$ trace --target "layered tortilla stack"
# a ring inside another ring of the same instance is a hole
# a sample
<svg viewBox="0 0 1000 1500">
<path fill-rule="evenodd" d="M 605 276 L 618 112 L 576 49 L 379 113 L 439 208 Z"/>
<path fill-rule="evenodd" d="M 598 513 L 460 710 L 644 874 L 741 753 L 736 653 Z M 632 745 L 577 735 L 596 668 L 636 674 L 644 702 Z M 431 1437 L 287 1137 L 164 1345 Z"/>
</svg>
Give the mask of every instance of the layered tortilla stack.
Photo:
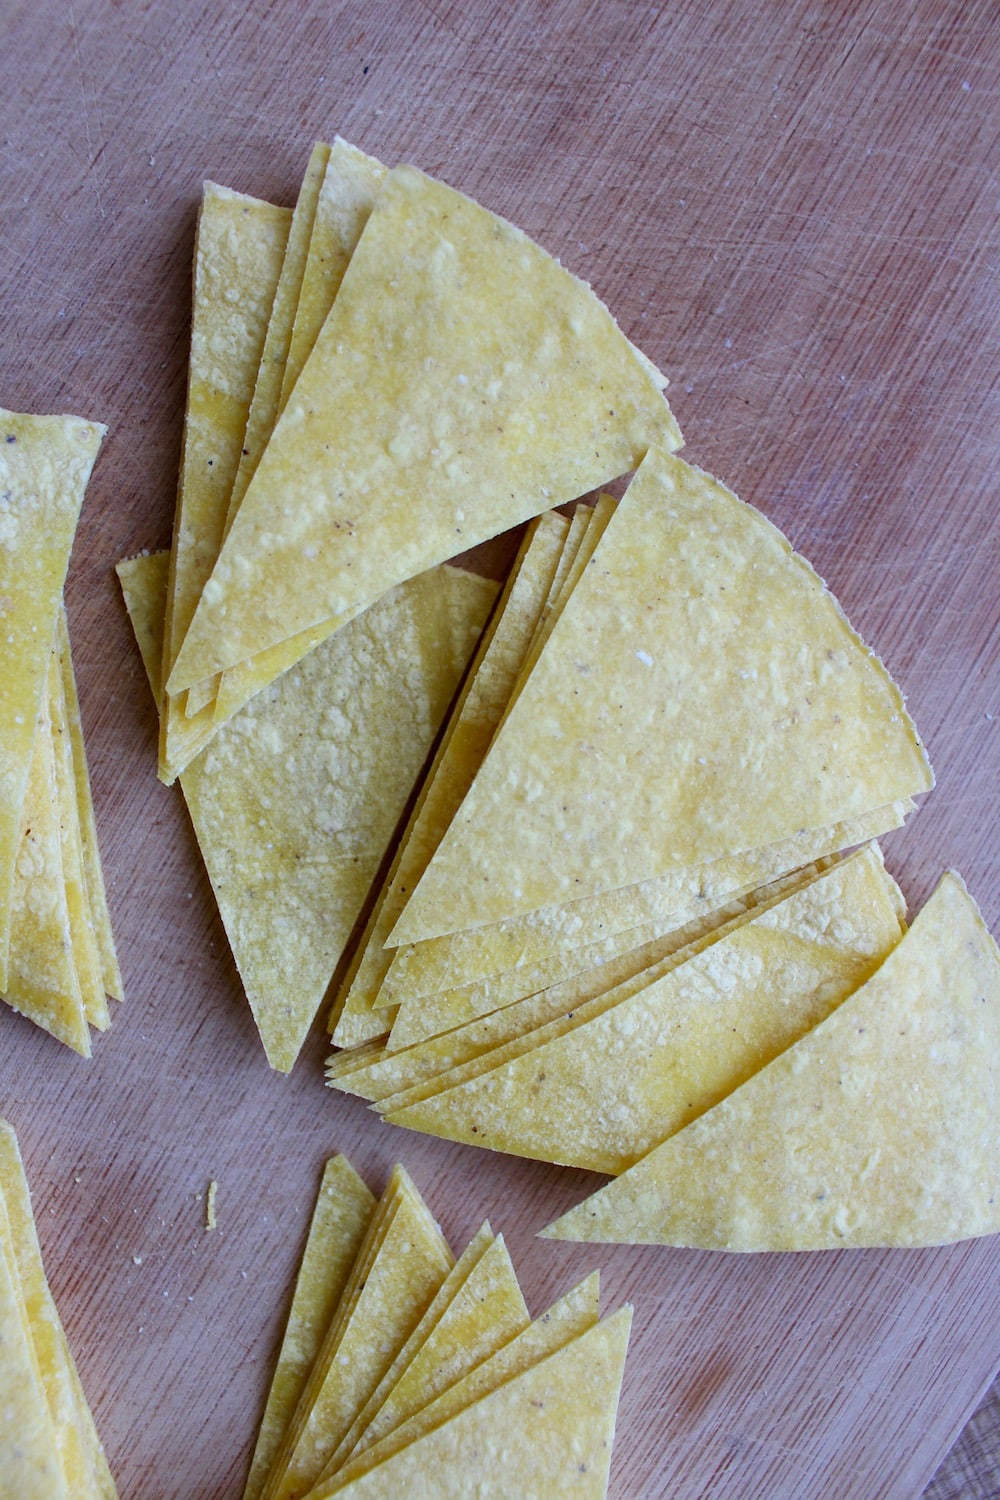
<svg viewBox="0 0 1000 1500">
<path fill-rule="evenodd" d="M 4 634 L 3 670 L 0 674 L 0 997 L 84 1057 L 91 1054 L 90 1026 L 103 1031 L 111 1024 L 107 998 L 122 999 L 122 991 L 99 853 L 63 593 L 74 534 L 89 479 L 105 428 L 76 417 L 26 415 L 0 411 L 0 613 Z"/>
<path fill-rule="evenodd" d="M 325 1168 L 246 1485 L 243 1500 L 324 1500 L 335 1495 L 355 1500 L 423 1493 L 432 1474 L 439 1494 L 558 1495 L 605 1496 L 632 1310 L 627 1307 L 599 1321 L 597 1274 L 592 1275 L 532 1322 L 506 1246 L 486 1222 L 457 1261 L 404 1168 L 396 1166 L 378 1202 L 342 1155 Z"/>
</svg>

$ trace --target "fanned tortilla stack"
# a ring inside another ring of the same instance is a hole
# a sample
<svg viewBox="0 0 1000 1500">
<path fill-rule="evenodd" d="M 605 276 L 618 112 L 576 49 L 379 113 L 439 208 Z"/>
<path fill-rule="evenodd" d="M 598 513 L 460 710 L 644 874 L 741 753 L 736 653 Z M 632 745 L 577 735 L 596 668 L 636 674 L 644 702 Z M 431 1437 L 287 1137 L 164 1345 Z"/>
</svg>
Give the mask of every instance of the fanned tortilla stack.
<svg viewBox="0 0 1000 1500">
<path fill-rule="evenodd" d="M 426 1492 L 433 1475 L 434 1494 L 504 1496 L 525 1494 L 605 1496 L 632 1309 L 598 1319 L 598 1275 L 593 1274 L 532 1322 L 503 1239 L 485 1223 L 456 1261 L 409 1177 L 398 1165 L 378 1203 L 343 1156 L 330 1159 L 325 1169 L 246 1486 L 243 1500 L 323 1500 L 331 1496 L 395 1497 Z"/>
<path fill-rule="evenodd" d="M 105 428 L 77 417 L 39 416 L 0 412 L 0 611 L 4 632 L 3 669 L 0 673 L 0 995 L 10 1005 L 82 1055 L 91 1055 L 90 1026 L 104 1031 L 110 1023 L 107 996 L 120 1001 L 122 994 L 99 851 L 63 595 L 72 544 L 87 485 Z"/>
<path fill-rule="evenodd" d="M 949 872 L 879 970 L 830 1016 L 718 1104 L 545 1231 L 551 1238 L 661 1243 L 743 1251 L 943 1244 L 1000 1230 L 997 1178 L 1000 1154 L 1000 953 L 960 878 Z"/>
</svg>

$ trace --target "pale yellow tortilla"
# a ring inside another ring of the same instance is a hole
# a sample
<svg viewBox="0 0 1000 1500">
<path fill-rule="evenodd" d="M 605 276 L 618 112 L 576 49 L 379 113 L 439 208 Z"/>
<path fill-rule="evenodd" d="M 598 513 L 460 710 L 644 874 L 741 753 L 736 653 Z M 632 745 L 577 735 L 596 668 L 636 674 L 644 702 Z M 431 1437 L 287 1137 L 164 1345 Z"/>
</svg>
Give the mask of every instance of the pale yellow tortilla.
<svg viewBox="0 0 1000 1500">
<path fill-rule="evenodd" d="M 353 1046 L 386 1030 L 385 1019 L 371 1014 L 393 954 L 383 944 L 483 758 L 540 615 L 567 538 L 567 522 L 550 512 L 532 524 L 460 693 L 393 858 L 392 866 L 382 887 L 331 1014 L 330 1027 L 336 1045 Z"/>
<path fill-rule="evenodd" d="M 1000 953 L 959 877 L 949 873 L 876 974 L 831 1016 L 717 1106 L 543 1232 L 551 1238 L 658 1243 L 744 1251 L 940 1244 L 1000 1231 L 1000 1089 L 995 1062 L 1000 1046 Z"/>
<path fill-rule="evenodd" d="M 281 1072 L 292 1067 L 346 945 L 367 891 L 490 609 L 496 585 L 445 566 L 396 588 L 249 703 L 182 775 L 182 788 L 245 989 L 270 1063 Z M 163 562 L 142 556 L 118 568 L 143 658 L 154 647 Z M 465 621 L 464 637 L 453 634 L 456 610 Z"/>
<path fill-rule="evenodd" d="M 490 1393 L 504 1383 L 560 1349 L 598 1322 L 599 1274 L 594 1272 L 494 1354 L 471 1370 L 398 1427 L 355 1455 L 334 1478 L 334 1482 L 341 1485 L 365 1473 L 424 1434 L 431 1431 Z"/>
<path fill-rule="evenodd" d="M 492 1001 L 494 991 L 477 983 L 510 976 L 507 989 L 510 999 L 529 992 L 530 972 L 519 981 L 515 971 L 543 964 L 572 973 L 575 958 L 587 952 L 615 952 L 644 940 L 641 930 L 651 924 L 661 931 L 669 930 L 816 860 L 873 839 L 902 824 L 913 802 L 905 801 L 832 826 L 800 834 L 780 843 L 651 879 L 646 882 L 488 926 L 397 949 L 381 988 L 380 1003 L 406 1002 L 393 1028 L 398 1046 L 431 1034 L 454 1015 L 464 1019 Z M 446 993 L 462 989 L 463 995 L 450 1002 Z"/>
<path fill-rule="evenodd" d="M 4 1246 L 0 1244 L 0 1391 L 4 1392 L 0 1407 L 0 1493 L 21 1500 L 68 1500 L 69 1493 L 59 1458 L 53 1425 L 30 1337 L 24 1323 L 12 1265 Z"/>
<path fill-rule="evenodd" d="M 89 1023 L 100 1030 L 108 1029 L 110 1017 L 104 989 L 100 955 L 90 908 L 89 896 L 84 868 L 83 848 L 63 678 L 57 651 L 52 650 L 47 686 L 59 833 L 61 844 L 63 878 L 71 938 L 71 959 L 78 979 L 85 1015 Z"/>
<path fill-rule="evenodd" d="M 318 197 L 281 385 L 278 412 L 282 412 L 330 310 L 354 250 L 386 174 L 387 167 L 337 136 L 331 147 Z"/>
<path fill-rule="evenodd" d="M 13 1129 L 5 1120 L 0 1123 L 0 1240 L 7 1247 L 49 1411 L 59 1460 L 71 1497 L 84 1496 L 115 1500 L 116 1490 L 68 1345 L 45 1275 L 23 1165 Z"/>
<path fill-rule="evenodd" d="M 67 618 L 63 608 L 57 623 L 57 651 L 63 682 L 63 692 L 72 758 L 88 906 L 99 950 L 103 987 L 106 994 L 118 1002 L 125 998 L 113 935 L 97 832 L 79 703 L 73 667 Z"/>
<path fill-rule="evenodd" d="M 79 978 L 74 962 L 73 937 L 64 870 L 54 749 L 48 697 L 46 693 L 38 718 L 26 795 L 24 799 L 22 835 L 15 866 L 11 910 L 8 982 L 2 997 L 11 1006 L 85 1058 L 91 1055 L 90 1037 Z"/>
<path fill-rule="evenodd" d="M 258 1500 L 271 1465 L 300 1398 L 371 1221 L 377 1201 L 345 1157 L 339 1155 L 327 1161 L 316 1202 L 281 1345 L 242 1500 Z"/>
<path fill-rule="evenodd" d="M 324 174 L 314 209 L 308 248 L 278 393 L 273 392 L 270 379 L 265 382 L 257 420 L 262 434 L 264 421 L 269 414 L 272 427 L 283 408 L 334 299 L 385 174 L 385 168 L 338 138 L 327 152 Z M 224 724 L 257 692 L 332 633 L 333 624 L 321 626 L 281 642 L 248 661 L 192 687 L 188 699 L 199 702 L 214 700 L 213 726 Z M 230 525 L 252 476 L 249 459 L 230 503 Z M 280 295 L 275 298 L 276 316 L 280 322 L 287 314 L 287 303 Z"/>
<path fill-rule="evenodd" d="M 262 1500 L 288 1500 L 307 1491 L 432 1301 L 454 1261 L 440 1231 L 406 1174 L 397 1170 L 394 1176 L 402 1180 L 392 1213 L 376 1232 L 379 1247 L 356 1282 L 344 1316 L 332 1324 L 265 1485 Z"/>
<path fill-rule="evenodd" d="M 616 1003 L 579 1007 L 570 1024 L 554 1023 L 520 1039 L 519 1051 L 471 1080 L 384 1115 L 390 1122 L 487 1148 L 612 1174 L 624 1172 L 656 1145 L 705 1112 L 825 1018 L 876 970 L 902 936 L 898 888 L 891 889 L 877 852 L 868 850 L 831 867 L 810 884 L 738 925 L 656 981 L 627 989 Z"/>
<path fill-rule="evenodd" d="M 474 1238 L 443 1283 L 438 1294 L 324 1468 L 321 1481 L 424 1410 L 436 1398 L 523 1331 L 530 1321 L 508 1251 L 501 1237 L 494 1237 L 487 1224 Z"/>
<path fill-rule="evenodd" d="M 433 1475 L 434 1495 L 442 1500 L 465 1500 L 472 1493 L 484 1500 L 510 1500 L 510 1496 L 556 1496 L 565 1494 L 603 1500 L 607 1489 L 619 1396 L 631 1321 L 631 1308 L 625 1307 L 355 1479 L 339 1486 L 336 1478 L 314 1490 L 309 1500 L 324 1500 L 335 1494 L 347 1500 L 394 1500 L 426 1491 L 427 1475 Z"/>
<path fill-rule="evenodd" d="M 765 518 L 704 474 L 663 452 L 652 452 L 637 473 L 466 797 L 391 937 L 392 943 L 412 942 L 501 920 L 774 844 L 918 794 L 932 784 L 930 768 L 898 689 L 876 657 L 863 645 L 814 571 Z"/>
<path fill-rule="evenodd" d="M 167 686 L 174 693 L 323 621 L 346 619 L 394 583 L 632 468 L 652 442 L 676 445 L 680 437 L 649 363 L 638 355 L 591 292 L 512 226 L 410 167 L 389 173 L 325 324 L 241 504 Z"/>
<path fill-rule="evenodd" d="M 643 928 L 634 932 L 634 945 L 515 999 L 485 1012 L 459 1010 L 454 1002 L 447 1007 L 454 1024 L 438 1026 L 432 1033 L 404 1046 L 395 1037 L 399 1022 L 406 1019 L 411 1008 L 404 1006 L 387 1042 L 336 1054 L 327 1061 L 328 1084 L 379 1103 L 380 1108 L 401 1108 L 439 1090 L 448 1072 L 450 1087 L 471 1078 L 490 1065 L 486 1055 L 500 1056 L 496 1049 L 525 1036 L 633 980 L 650 983 L 668 963 L 681 962 L 695 945 L 715 940 L 730 923 L 796 889 L 814 878 L 831 861 L 822 861 L 724 904 L 675 929 Z M 416 1013 L 440 999 L 454 1000 L 459 991 L 448 997 L 426 997 L 412 1008 Z"/>
<path fill-rule="evenodd" d="M 4 659 L 0 682 L 0 993 L 6 987 L 14 870 L 21 838 L 22 818 L 37 715 L 44 695 L 49 656 L 73 539 L 85 491 L 106 428 L 76 417 L 22 415 L 0 409 L 0 625 L 4 641 Z"/>
<path fill-rule="evenodd" d="M 288 237 L 291 215 L 287 210 L 206 181 L 199 215 L 194 264 L 193 305 L 184 437 L 170 562 L 164 634 L 164 676 L 170 671 L 222 542 L 229 500 L 240 461 L 254 385 Z M 167 698 L 161 720 L 159 775 L 169 784 L 211 736 L 214 715 L 210 708 L 195 709 L 183 696 Z"/>
</svg>

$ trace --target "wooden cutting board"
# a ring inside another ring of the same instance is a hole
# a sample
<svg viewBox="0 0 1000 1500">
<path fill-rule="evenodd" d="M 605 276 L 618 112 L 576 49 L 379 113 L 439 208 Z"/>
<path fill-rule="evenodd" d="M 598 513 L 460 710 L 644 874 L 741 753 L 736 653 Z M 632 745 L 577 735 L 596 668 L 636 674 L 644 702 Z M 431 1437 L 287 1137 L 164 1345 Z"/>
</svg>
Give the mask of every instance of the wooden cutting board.
<svg viewBox="0 0 1000 1500">
<path fill-rule="evenodd" d="M 813 562 L 905 688 L 939 783 L 907 830 L 886 840 L 887 861 L 915 908 L 949 863 L 961 869 L 994 930 L 1000 929 L 998 607 L 997 198 L 999 30 L 991 3 L 624 3 L 354 3 L 277 0 L 266 6 L 8 0 L 0 59 L 0 276 L 5 320 L 0 405 L 77 412 L 110 424 L 73 553 L 68 599 L 102 842 L 128 998 L 86 1064 L 10 1013 L 0 1014 L 0 1107 L 20 1132 L 52 1284 L 124 1497 L 237 1497 L 241 1487 L 322 1159 L 342 1149 L 377 1189 L 401 1158 L 459 1249 L 487 1215 L 507 1236 L 533 1312 L 599 1265 L 608 1308 L 633 1299 L 636 1313 L 611 1484 L 615 1496 L 916 1496 L 1000 1363 L 1000 1239 L 924 1251 L 750 1257 L 550 1244 L 533 1234 L 592 1187 L 595 1179 L 395 1131 L 320 1083 L 324 1040 L 315 1036 L 290 1080 L 270 1074 L 263 1059 L 178 792 L 154 780 L 154 716 L 111 571 L 117 557 L 169 542 L 184 398 L 193 222 L 203 177 L 291 204 L 312 140 L 338 132 L 388 161 L 411 160 L 513 219 L 597 288 L 630 336 L 668 373 L 689 456 L 760 506 Z M 203 1229 L 208 1180 L 218 1179 L 217 1232 Z"/>
</svg>

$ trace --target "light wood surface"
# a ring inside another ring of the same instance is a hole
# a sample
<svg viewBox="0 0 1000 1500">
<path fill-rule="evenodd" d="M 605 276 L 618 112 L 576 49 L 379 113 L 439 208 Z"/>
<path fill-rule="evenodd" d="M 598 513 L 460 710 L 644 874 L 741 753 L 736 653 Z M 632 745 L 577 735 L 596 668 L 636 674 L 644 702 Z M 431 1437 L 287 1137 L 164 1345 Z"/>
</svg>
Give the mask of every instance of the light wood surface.
<svg viewBox="0 0 1000 1500">
<path fill-rule="evenodd" d="M 688 455 L 760 506 L 810 558 L 903 686 L 936 768 L 938 786 L 906 830 L 886 840 L 887 860 L 915 908 L 948 864 L 960 868 L 994 930 L 1000 929 L 998 611 L 998 12 L 992 3 L 756 3 L 354 3 L 277 0 L 267 5 L 6 0 L 0 57 L 0 273 L 4 336 L 0 404 L 19 410 L 70 410 L 110 424 L 78 534 L 67 594 L 99 825 L 128 999 L 88 1065 L 10 1013 L 0 1014 L 0 1109 L 20 1132 L 51 1282 L 124 1497 L 238 1497 L 322 1160 L 343 1149 L 377 1190 L 401 1158 L 459 1249 L 487 1215 L 507 1236 L 533 1312 L 599 1265 L 607 1308 L 631 1298 L 637 1308 L 612 1475 L 614 1496 L 916 1496 L 1000 1364 L 1000 1239 L 924 1251 L 744 1257 L 537 1242 L 534 1231 L 577 1201 L 597 1180 L 396 1131 L 320 1084 L 325 1042 L 316 1034 L 290 1080 L 267 1071 L 179 795 L 154 779 L 154 715 L 111 570 L 117 557 L 169 542 L 184 398 L 193 224 L 202 178 L 291 204 L 313 139 L 339 133 L 388 161 L 410 160 L 511 218 L 597 288 L 630 336 L 667 372 Z M 218 1232 L 205 1232 L 203 1194 L 218 1179 Z"/>
</svg>

